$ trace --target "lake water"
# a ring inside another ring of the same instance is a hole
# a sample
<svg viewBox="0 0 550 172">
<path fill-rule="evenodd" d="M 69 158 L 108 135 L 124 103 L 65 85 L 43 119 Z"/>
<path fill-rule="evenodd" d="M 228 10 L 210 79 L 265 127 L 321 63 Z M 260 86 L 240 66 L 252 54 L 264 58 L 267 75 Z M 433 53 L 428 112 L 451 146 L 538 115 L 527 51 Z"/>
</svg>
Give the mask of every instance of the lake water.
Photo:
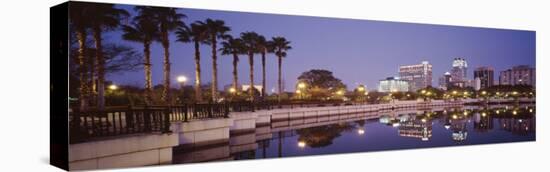
<svg viewBox="0 0 550 172">
<path fill-rule="evenodd" d="M 268 126 L 258 127 L 257 131 L 248 133 L 232 134 L 230 140 L 226 143 L 187 149 L 183 151 L 173 151 L 173 164 L 186 163 L 246 159 L 254 159 L 342 153 L 361 152 L 418 148 L 483 144 L 529 141 L 536 141 L 536 122 L 535 107 L 531 105 L 512 106 L 507 104 L 496 107 L 478 107 L 444 108 L 429 110 L 415 110 L 380 112 L 373 115 L 354 114 L 352 119 L 349 115 L 342 115 L 349 120 L 341 120 L 318 122 L 311 120 L 306 125 L 292 124 L 296 121 L 283 121 L 277 123 L 289 123 L 286 127 L 278 127 L 273 123 Z M 266 134 L 259 134 L 261 130 L 273 131 Z"/>
</svg>

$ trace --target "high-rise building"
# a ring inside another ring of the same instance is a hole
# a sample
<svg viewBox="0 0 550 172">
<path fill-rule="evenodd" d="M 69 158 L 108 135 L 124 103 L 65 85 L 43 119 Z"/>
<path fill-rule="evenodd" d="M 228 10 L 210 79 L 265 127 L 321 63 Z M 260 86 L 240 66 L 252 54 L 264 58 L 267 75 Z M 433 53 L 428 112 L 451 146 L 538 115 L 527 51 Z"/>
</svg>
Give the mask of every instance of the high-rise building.
<svg viewBox="0 0 550 172">
<path fill-rule="evenodd" d="M 451 74 L 451 79 L 452 85 L 459 87 L 465 87 L 465 85 L 467 81 L 467 70 L 468 66 L 466 60 L 462 58 L 455 58 L 453 61 L 452 65 Z"/>
<path fill-rule="evenodd" d="M 409 85 L 407 81 L 403 80 L 398 77 L 389 77 L 384 80 L 380 80 L 379 83 L 378 91 L 381 92 L 405 92 L 409 91 Z"/>
<path fill-rule="evenodd" d="M 445 72 L 445 74 L 439 78 L 439 89 L 447 90 L 450 87 L 451 83 L 451 74 L 449 72 Z"/>
<path fill-rule="evenodd" d="M 427 87 L 432 85 L 432 66 L 428 61 L 424 61 L 420 64 L 410 65 L 399 66 L 399 75 L 402 80 L 408 81 L 409 85 L 409 90 L 414 91 Z"/>
<path fill-rule="evenodd" d="M 505 70 L 500 72 L 499 80 L 499 84 L 502 85 L 529 85 L 535 87 L 536 85 L 536 72 L 535 68 L 532 68 L 527 65 L 518 65 L 520 66 L 515 66 L 510 69 Z"/>
<path fill-rule="evenodd" d="M 479 77 L 480 87 L 481 89 L 486 88 L 493 86 L 494 82 L 494 69 L 491 67 L 479 67 L 474 70 L 474 79 L 478 79 Z"/>
</svg>

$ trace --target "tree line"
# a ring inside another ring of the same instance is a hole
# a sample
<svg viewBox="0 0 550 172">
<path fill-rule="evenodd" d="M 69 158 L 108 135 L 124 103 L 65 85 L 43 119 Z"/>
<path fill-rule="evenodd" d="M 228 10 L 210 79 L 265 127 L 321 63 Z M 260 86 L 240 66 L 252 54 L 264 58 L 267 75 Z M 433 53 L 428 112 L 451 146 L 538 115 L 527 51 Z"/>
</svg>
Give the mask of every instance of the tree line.
<svg viewBox="0 0 550 172">
<path fill-rule="evenodd" d="M 69 14 L 71 30 L 75 32 L 76 48 L 75 56 L 79 81 L 78 96 L 81 110 L 86 110 L 89 106 L 90 91 L 92 84 L 97 91 L 96 101 L 98 109 L 105 109 L 105 74 L 107 69 L 104 45 L 102 41 L 102 34 L 110 31 L 119 30 L 123 31 L 122 39 L 143 44 L 143 56 L 141 64 L 144 70 L 144 99 L 146 104 L 152 104 L 153 90 L 152 78 L 151 45 L 159 42 L 163 48 L 163 89 L 161 95 L 162 104 L 170 104 L 170 73 L 171 69 L 170 43 L 169 34 L 176 33 L 177 42 L 194 44 L 195 80 L 194 86 L 196 102 L 209 101 L 217 102 L 218 98 L 218 72 L 217 63 L 218 53 L 232 57 L 233 76 L 232 87 L 236 92 L 239 82 L 237 69 L 240 55 L 248 56 L 250 73 L 250 83 L 251 87 L 248 91 L 250 101 L 255 101 L 254 92 L 254 57 L 257 53 L 261 56 L 262 72 L 262 83 L 261 98 L 265 97 L 266 78 L 265 74 L 266 56 L 273 53 L 278 59 L 278 100 L 282 91 L 282 59 L 287 56 L 287 52 L 291 49 L 290 42 L 286 38 L 278 36 L 267 39 L 256 32 L 248 31 L 235 36 L 230 35 L 231 28 L 222 20 L 208 18 L 203 21 L 195 21 L 189 24 L 185 22 L 186 15 L 179 13 L 176 8 L 136 6 L 133 9 L 137 15 L 131 16 L 129 12 L 112 4 L 76 2 L 72 2 Z M 211 47 L 212 69 L 211 95 L 210 100 L 203 100 L 201 89 L 201 55 L 200 48 L 203 44 Z M 93 44 L 93 49 L 89 48 L 89 44 Z M 92 49 L 94 54 L 90 56 Z M 93 41 L 88 40 L 89 36 Z M 93 81 L 93 77 L 98 79 Z"/>
</svg>

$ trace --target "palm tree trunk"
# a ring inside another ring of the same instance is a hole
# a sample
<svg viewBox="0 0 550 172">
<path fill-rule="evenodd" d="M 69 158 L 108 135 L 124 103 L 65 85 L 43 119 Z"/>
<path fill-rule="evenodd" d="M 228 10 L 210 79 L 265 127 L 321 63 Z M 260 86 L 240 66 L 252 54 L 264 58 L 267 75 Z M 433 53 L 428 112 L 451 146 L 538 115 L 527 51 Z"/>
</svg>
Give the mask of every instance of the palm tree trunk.
<svg viewBox="0 0 550 172">
<path fill-rule="evenodd" d="M 169 94 L 170 88 L 170 67 L 169 52 L 169 48 L 168 31 L 165 29 L 163 29 L 162 34 L 162 43 L 164 50 L 164 79 L 164 86 L 161 99 L 165 104 L 169 104 L 170 102 L 170 92 Z"/>
<path fill-rule="evenodd" d="M 262 56 L 262 84 L 261 95 L 262 99 L 266 99 L 265 98 L 266 93 L 265 95 L 266 80 L 266 71 L 265 69 L 266 65 L 266 61 L 265 57 L 266 53 L 264 49 L 261 54 Z"/>
<path fill-rule="evenodd" d="M 278 100 L 279 104 L 281 102 L 282 86 L 282 78 L 281 74 L 282 64 L 282 57 L 280 56 L 278 56 Z"/>
<path fill-rule="evenodd" d="M 249 51 L 249 57 L 250 73 L 250 83 L 249 94 L 251 102 L 254 102 L 254 93 L 253 89 L 255 89 L 254 86 L 254 69 L 253 52 L 251 51 Z"/>
<path fill-rule="evenodd" d="M 88 66 L 89 70 L 89 81 L 88 85 L 90 86 L 87 93 L 88 97 L 88 104 L 89 106 L 93 106 L 95 103 L 97 95 L 97 86 L 96 77 L 95 66 L 97 66 L 96 61 L 94 58 L 89 57 L 88 59 L 88 63 L 87 64 L 91 66 Z"/>
<path fill-rule="evenodd" d="M 233 75 L 233 87 L 237 92 L 238 82 L 238 75 L 237 71 L 238 59 L 238 55 L 237 53 L 233 53 L 233 73 L 232 71 Z"/>
<path fill-rule="evenodd" d="M 103 56 L 102 47 L 101 29 L 99 26 L 95 26 L 93 30 L 93 35 L 95 42 L 96 51 L 97 75 L 97 88 L 98 92 L 97 99 L 97 103 L 98 109 L 103 110 L 105 107 L 105 89 L 104 85 L 105 79 L 105 60 Z"/>
<path fill-rule="evenodd" d="M 201 77 L 200 58 L 200 45 L 199 41 L 194 41 L 195 43 L 195 98 L 196 102 L 200 102 L 202 101 L 201 88 Z"/>
<path fill-rule="evenodd" d="M 144 51 L 145 61 L 144 65 L 145 77 L 145 103 L 148 105 L 152 104 L 152 77 L 151 66 L 150 47 L 150 43 L 149 41 L 145 41 L 144 44 Z"/>
<path fill-rule="evenodd" d="M 211 35 L 212 51 L 212 71 L 213 69 L 212 84 L 211 90 L 212 94 L 212 101 L 215 102 L 216 102 L 217 98 L 217 88 L 218 84 L 217 79 L 217 65 L 216 44 L 217 44 L 216 40 L 215 35 Z"/>
<path fill-rule="evenodd" d="M 88 106 L 87 97 L 88 88 L 87 81 L 87 65 L 85 57 L 86 39 L 86 31 L 82 28 L 77 30 L 77 37 L 79 46 L 78 53 L 79 66 L 80 78 L 80 86 L 79 95 L 80 107 L 80 111 L 84 111 L 87 110 Z"/>
</svg>

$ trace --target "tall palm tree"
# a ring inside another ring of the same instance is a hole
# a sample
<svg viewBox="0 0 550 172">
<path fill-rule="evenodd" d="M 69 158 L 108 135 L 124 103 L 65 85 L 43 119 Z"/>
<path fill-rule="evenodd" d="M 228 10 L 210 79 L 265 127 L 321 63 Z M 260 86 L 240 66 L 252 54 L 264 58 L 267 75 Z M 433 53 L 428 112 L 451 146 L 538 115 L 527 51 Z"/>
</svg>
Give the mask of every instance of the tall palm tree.
<svg viewBox="0 0 550 172">
<path fill-rule="evenodd" d="M 244 32 L 240 35 L 244 45 L 245 50 L 248 55 L 249 59 L 250 71 L 250 86 L 249 91 L 250 101 L 254 102 L 254 92 L 253 90 L 255 89 L 254 84 L 254 61 L 253 56 L 254 58 L 254 53 L 256 52 L 257 48 L 256 49 L 258 39 L 261 36 L 254 32 Z"/>
<path fill-rule="evenodd" d="M 89 4 L 93 10 L 91 9 L 87 15 L 92 16 L 89 20 L 91 26 L 93 38 L 95 42 L 96 53 L 97 73 L 97 88 L 98 92 L 97 99 L 97 105 L 99 109 L 104 109 L 105 105 L 105 88 L 104 84 L 105 80 L 105 60 L 103 56 L 102 41 L 102 32 L 115 29 L 120 25 L 122 19 L 130 15 L 126 10 L 115 8 L 113 4 L 99 4 Z"/>
<path fill-rule="evenodd" d="M 69 14 L 70 22 L 74 29 L 75 29 L 77 42 L 78 42 L 78 58 L 79 72 L 79 92 L 80 110 L 83 111 L 88 108 L 88 90 L 89 90 L 87 82 L 88 81 L 87 74 L 88 69 L 87 68 L 86 50 L 87 48 L 86 41 L 87 43 L 87 30 L 89 27 L 89 15 L 87 15 L 90 7 L 87 3 L 79 2 L 73 2 L 70 9 Z"/>
<path fill-rule="evenodd" d="M 160 41 L 162 45 L 164 50 L 163 74 L 163 90 L 161 98 L 164 103 L 168 104 L 170 100 L 169 87 L 170 89 L 170 65 L 169 42 L 169 38 L 168 33 L 180 27 L 184 26 L 182 19 L 186 17 L 186 16 L 177 12 L 175 8 L 157 7 L 149 7 L 137 6 L 136 9 L 140 15 L 151 15 L 153 20 L 152 21 L 158 24 L 160 35 Z"/>
<path fill-rule="evenodd" d="M 233 80 L 232 87 L 236 90 L 237 90 L 238 84 L 238 75 L 237 70 L 239 58 L 238 56 L 243 53 L 244 49 L 243 41 L 241 39 L 237 38 L 235 39 L 230 36 L 223 42 L 222 43 L 222 48 L 220 48 L 220 52 L 221 51 L 223 55 L 232 55 L 233 57 L 233 73 L 232 71 L 233 76 Z"/>
<path fill-rule="evenodd" d="M 202 21 L 197 21 L 192 23 L 190 27 L 180 27 L 176 33 L 179 42 L 187 43 L 192 41 L 194 43 L 195 55 L 195 102 L 202 102 L 201 87 L 201 79 L 200 56 L 200 44 L 207 44 L 208 42 L 206 41 L 208 36 L 206 30 L 205 25 Z"/>
<path fill-rule="evenodd" d="M 271 44 L 272 45 L 271 41 L 267 41 L 264 36 L 259 36 L 256 44 L 257 52 L 259 52 L 261 54 L 262 66 L 262 87 L 261 94 L 262 98 L 265 98 L 266 79 L 266 69 L 265 71 L 266 65 L 266 53 L 270 52 L 272 48 Z"/>
<path fill-rule="evenodd" d="M 217 73 L 217 39 L 223 39 L 228 36 L 225 34 L 230 31 L 230 28 L 226 26 L 224 21 L 222 20 L 215 20 L 208 18 L 205 23 L 205 25 L 207 32 L 209 36 L 209 42 L 212 48 L 212 69 L 213 71 L 211 91 L 212 93 L 212 101 L 217 101 L 218 84 Z"/>
<path fill-rule="evenodd" d="M 281 74 L 282 68 L 282 59 L 287 56 L 287 51 L 291 49 L 292 48 L 290 45 L 290 41 L 288 41 L 283 37 L 273 37 L 272 40 L 273 51 L 278 58 L 278 100 L 280 103 L 281 99 L 281 94 L 283 89 L 282 86 L 282 72 Z"/>
<path fill-rule="evenodd" d="M 139 16 L 134 17 L 133 21 L 131 25 L 124 25 L 123 28 L 124 34 L 122 35 L 123 39 L 130 41 L 142 43 L 143 44 L 144 60 L 145 82 L 145 104 L 152 104 L 152 86 L 151 55 L 150 46 L 152 42 L 159 39 L 159 33 L 158 28 L 152 20 L 152 15 L 142 14 Z"/>
</svg>

